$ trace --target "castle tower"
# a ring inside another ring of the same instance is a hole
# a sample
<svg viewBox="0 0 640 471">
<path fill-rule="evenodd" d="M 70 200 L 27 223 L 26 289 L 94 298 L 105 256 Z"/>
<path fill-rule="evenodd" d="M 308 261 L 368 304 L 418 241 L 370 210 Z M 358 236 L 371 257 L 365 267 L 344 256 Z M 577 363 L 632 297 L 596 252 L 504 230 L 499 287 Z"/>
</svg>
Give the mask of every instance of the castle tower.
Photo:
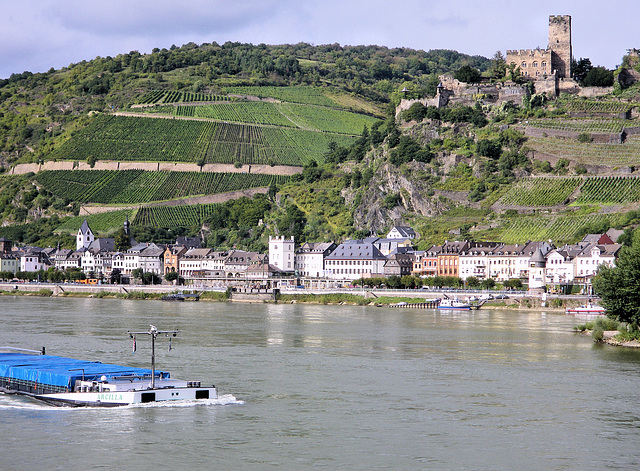
<svg viewBox="0 0 640 471">
<path fill-rule="evenodd" d="M 279 237 L 275 237 L 269 236 L 269 264 L 273 265 L 283 271 L 294 271 L 295 263 L 294 238 L 292 235 L 291 239 L 287 239 L 283 236 Z"/>
<path fill-rule="evenodd" d="M 551 58 L 551 65 L 552 71 L 555 71 L 558 78 L 572 78 L 571 64 L 572 54 L 571 29 L 571 15 L 550 15 L 549 20 L 549 44 L 548 49 L 552 51 Z"/>
<path fill-rule="evenodd" d="M 539 247 L 529 261 L 529 292 L 544 292 L 546 283 L 545 284 L 546 261 L 545 257 L 540 248 Z"/>
</svg>

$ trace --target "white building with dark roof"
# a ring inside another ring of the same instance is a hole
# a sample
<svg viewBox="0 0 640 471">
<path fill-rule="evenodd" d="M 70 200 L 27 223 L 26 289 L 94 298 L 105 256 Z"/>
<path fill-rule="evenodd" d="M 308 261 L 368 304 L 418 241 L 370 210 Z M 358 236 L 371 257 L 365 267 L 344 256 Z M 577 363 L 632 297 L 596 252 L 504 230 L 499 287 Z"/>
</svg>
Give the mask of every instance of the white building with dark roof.
<svg viewBox="0 0 640 471">
<path fill-rule="evenodd" d="M 412 228 L 408 226 L 394 226 L 386 236 L 387 239 L 415 239 L 417 236 L 416 232 Z"/>
<path fill-rule="evenodd" d="M 307 242 L 297 249 L 295 256 L 295 270 L 299 276 L 310 277 L 323 277 L 325 274 L 325 259 L 337 246 L 334 242 L 316 243 Z"/>
<path fill-rule="evenodd" d="M 341 244 L 329 255 L 325 258 L 325 270 L 327 279 L 340 280 L 353 280 L 365 277 L 369 277 L 384 276 L 384 265 L 387 259 L 372 243 L 365 240 L 350 240 Z"/>
</svg>

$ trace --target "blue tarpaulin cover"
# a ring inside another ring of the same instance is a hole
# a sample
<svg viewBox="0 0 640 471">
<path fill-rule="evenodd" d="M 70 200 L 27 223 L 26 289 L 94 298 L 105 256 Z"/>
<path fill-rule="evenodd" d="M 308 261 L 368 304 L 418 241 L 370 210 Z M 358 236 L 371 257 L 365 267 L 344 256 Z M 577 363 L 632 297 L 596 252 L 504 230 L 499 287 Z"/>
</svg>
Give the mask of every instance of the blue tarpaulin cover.
<svg viewBox="0 0 640 471">
<path fill-rule="evenodd" d="M 108 378 L 131 375 L 139 376 L 144 375 L 151 376 L 151 370 L 147 369 L 131 367 L 80 360 L 48 355 L 35 355 L 20 353 L 0 353 L 0 377 L 30 381 L 44 385 L 60 386 L 70 388 L 74 385 L 76 380 L 80 380 L 84 377 L 87 381 L 98 379 L 103 375 Z M 156 377 L 169 378 L 169 373 L 155 370 Z"/>
</svg>

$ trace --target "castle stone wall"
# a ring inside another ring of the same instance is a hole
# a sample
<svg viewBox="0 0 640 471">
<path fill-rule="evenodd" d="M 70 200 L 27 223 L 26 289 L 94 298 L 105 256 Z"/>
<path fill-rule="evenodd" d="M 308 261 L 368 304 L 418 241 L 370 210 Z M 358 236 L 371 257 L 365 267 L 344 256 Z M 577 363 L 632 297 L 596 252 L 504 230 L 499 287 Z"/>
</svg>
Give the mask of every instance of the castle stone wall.
<svg viewBox="0 0 640 471">
<path fill-rule="evenodd" d="M 514 64 L 519 67 L 523 76 L 533 78 L 546 77 L 552 73 L 552 54 L 550 49 L 525 49 L 523 50 L 507 50 L 506 64 Z"/>
</svg>

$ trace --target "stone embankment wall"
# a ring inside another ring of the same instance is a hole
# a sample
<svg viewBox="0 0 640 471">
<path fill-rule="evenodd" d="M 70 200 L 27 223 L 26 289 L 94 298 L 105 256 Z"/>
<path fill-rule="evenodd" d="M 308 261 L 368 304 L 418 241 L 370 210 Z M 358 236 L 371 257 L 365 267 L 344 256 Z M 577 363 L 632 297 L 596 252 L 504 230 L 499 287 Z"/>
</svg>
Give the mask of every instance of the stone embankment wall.
<svg viewBox="0 0 640 471">
<path fill-rule="evenodd" d="M 99 160 L 92 169 L 86 162 L 60 161 L 47 161 L 40 165 L 36 163 L 28 164 L 19 164 L 11 169 L 11 174 L 25 174 L 31 172 L 35 173 L 45 170 L 123 170 L 138 169 L 150 171 L 170 171 L 224 173 L 246 173 L 280 175 L 294 175 L 302 172 L 302 167 L 290 166 L 246 165 L 237 168 L 231 164 L 205 164 L 201 169 L 197 164 L 183 163 L 155 162 L 127 162 Z"/>
<path fill-rule="evenodd" d="M 581 133 L 581 132 L 559 130 L 555 129 L 551 129 L 530 127 L 525 127 L 524 130 L 525 135 L 529 137 L 557 137 L 568 138 L 577 140 Z M 621 144 L 624 140 L 625 131 L 624 133 L 598 134 L 591 133 L 590 135 L 594 142 L 598 143 L 617 144 Z"/>
</svg>

